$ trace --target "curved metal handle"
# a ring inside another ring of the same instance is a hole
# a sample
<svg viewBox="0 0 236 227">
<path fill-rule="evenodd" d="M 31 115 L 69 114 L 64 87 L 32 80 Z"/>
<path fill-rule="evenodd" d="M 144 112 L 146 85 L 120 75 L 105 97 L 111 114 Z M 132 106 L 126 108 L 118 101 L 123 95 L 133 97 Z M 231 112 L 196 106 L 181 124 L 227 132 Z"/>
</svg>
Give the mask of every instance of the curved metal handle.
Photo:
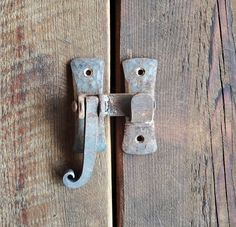
<svg viewBox="0 0 236 227">
<path fill-rule="evenodd" d="M 63 182 L 66 187 L 71 188 L 78 188 L 84 185 L 88 182 L 91 177 L 93 170 L 96 158 L 96 149 L 98 133 L 98 98 L 94 96 L 88 96 L 85 100 L 86 105 L 85 122 L 85 126 L 84 147 L 84 156 L 83 167 L 81 175 L 79 179 L 76 179 L 75 174 L 73 170 L 68 170 L 63 177 Z"/>
</svg>

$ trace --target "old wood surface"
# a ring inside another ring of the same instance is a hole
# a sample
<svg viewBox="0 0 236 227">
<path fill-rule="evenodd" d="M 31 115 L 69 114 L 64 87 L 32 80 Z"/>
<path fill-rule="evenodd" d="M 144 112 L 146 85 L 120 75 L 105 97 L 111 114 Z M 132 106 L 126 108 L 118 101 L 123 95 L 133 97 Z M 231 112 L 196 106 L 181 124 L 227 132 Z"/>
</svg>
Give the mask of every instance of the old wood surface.
<svg viewBox="0 0 236 227">
<path fill-rule="evenodd" d="M 111 226 L 111 195 L 110 152 L 103 153 L 97 155 L 96 165 L 92 179 L 85 187 L 75 190 L 65 188 L 62 183 L 62 175 L 67 168 L 79 168 L 77 163 L 73 161 L 72 155 L 73 131 L 73 115 L 70 107 L 73 97 L 71 72 L 69 66 L 70 60 L 75 57 L 100 57 L 106 61 L 105 88 L 109 89 L 109 0 L 103 0 L 39 0 L 2 0 L 0 4 L 0 90 L 1 94 L 0 99 L 0 170 L 1 174 L 0 189 L 0 226 L 9 226 Z"/>
<path fill-rule="evenodd" d="M 117 136 L 118 153 L 117 157 L 118 206 L 119 226 L 146 226 L 236 226 L 236 198 L 235 194 L 236 178 L 236 64 L 235 48 L 236 22 L 236 2 L 228 0 L 198 0 L 188 1 L 184 0 L 170 1 L 140 0 L 121 0 L 121 13 L 120 50 L 121 60 L 134 57 L 142 57 L 157 58 L 159 65 L 156 86 L 156 97 L 157 105 L 155 121 L 158 149 L 155 154 L 146 156 L 133 156 L 123 154 L 121 150 L 122 136 L 122 129 L 118 131 Z M 118 73 L 117 89 L 121 91 L 123 79 Z"/>
</svg>

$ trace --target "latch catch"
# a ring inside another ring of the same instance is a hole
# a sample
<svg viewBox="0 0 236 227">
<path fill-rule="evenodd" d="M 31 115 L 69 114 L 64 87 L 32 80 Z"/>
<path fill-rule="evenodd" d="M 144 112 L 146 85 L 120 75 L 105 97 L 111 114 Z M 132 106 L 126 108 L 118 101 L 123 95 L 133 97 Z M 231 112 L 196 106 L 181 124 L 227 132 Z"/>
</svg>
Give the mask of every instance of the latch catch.
<svg viewBox="0 0 236 227">
<path fill-rule="evenodd" d="M 103 83 L 104 67 L 104 63 L 101 59 L 77 58 L 71 61 L 71 66 L 73 75 L 74 91 L 75 100 L 72 104 L 72 108 L 76 115 L 76 127 L 74 149 L 77 152 L 83 152 L 84 155 L 83 168 L 80 178 L 77 179 L 73 170 L 68 170 L 64 176 L 63 181 L 65 185 L 70 188 L 78 188 L 87 183 L 91 176 L 95 162 L 97 152 L 101 152 L 106 150 L 106 145 L 104 119 L 107 116 L 113 117 L 124 116 L 126 117 L 125 129 L 122 147 L 123 151 L 128 154 L 144 155 L 152 153 L 156 151 L 157 147 L 155 136 L 154 119 L 154 113 L 156 106 L 154 95 L 157 70 L 157 62 L 155 59 L 141 58 L 136 58 L 123 61 L 123 66 L 125 78 L 127 82 L 126 93 L 122 94 L 104 94 Z"/>
</svg>

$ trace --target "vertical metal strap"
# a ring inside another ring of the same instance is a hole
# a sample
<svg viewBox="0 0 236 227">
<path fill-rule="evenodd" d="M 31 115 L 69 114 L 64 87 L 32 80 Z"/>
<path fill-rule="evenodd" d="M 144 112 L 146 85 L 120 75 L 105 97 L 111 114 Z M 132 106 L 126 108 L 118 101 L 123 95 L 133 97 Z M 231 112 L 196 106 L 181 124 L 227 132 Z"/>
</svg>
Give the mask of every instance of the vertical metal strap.
<svg viewBox="0 0 236 227">
<path fill-rule="evenodd" d="M 157 149 L 157 145 L 155 135 L 155 130 L 153 118 L 155 106 L 155 99 L 154 97 L 156 80 L 157 68 L 157 60 L 153 59 L 145 58 L 135 58 L 126 60 L 122 63 L 124 71 L 126 82 L 126 93 L 135 93 L 136 95 L 132 98 L 131 105 L 131 119 L 126 118 L 125 130 L 123 142 L 122 147 L 123 151 L 128 154 L 143 155 L 149 154 L 155 152 Z"/>
<path fill-rule="evenodd" d="M 104 61 L 100 59 L 94 58 L 76 58 L 72 60 L 71 65 L 74 87 L 74 100 L 79 101 L 78 97 L 82 96 L 103 94 L 104 90 L 103 86 L 104 80 L 103 82 L 104 72 Z M 83 118 L 76 116 L 75 140 L 73 150 L 77 152 L 83 153 L 84 147 L 84 131 L 85 123 Z M 97 147 L 97 152 L 102 152 L 106 150 L 106 143 L 104 123 L 104 116 L 99 115 L 99 119 Z M 80 102 L 79 107 L 80 109 Z"/>
</svg>

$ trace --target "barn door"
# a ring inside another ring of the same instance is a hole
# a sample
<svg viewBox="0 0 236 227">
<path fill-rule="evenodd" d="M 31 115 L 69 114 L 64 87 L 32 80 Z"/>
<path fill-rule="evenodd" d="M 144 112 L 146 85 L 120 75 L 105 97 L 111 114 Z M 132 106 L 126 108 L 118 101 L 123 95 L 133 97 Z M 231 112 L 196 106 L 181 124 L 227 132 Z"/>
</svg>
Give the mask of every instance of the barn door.
<svg viewBox="0 0 236 227">
<path fill-rule="evenodd" d="M 111 226 L 112 217 L 111 206 L 111 168 L 109 146 L 107 152 L 97 155 L 96 166 L 92 178 L 89 183 L 78 191 L 65 188 L 62 182 L 62 176 L 65 170 L 73 166 L 78 169 L 78 163 L 73 161 L 72 151 L 74 126 L 72 112 L 70 107 L 73 100 L 73 89 L 71 71 L 68 63 L 75 57 L 97 57 L 105 60 L 105 90 L 109 90 L 109 4 L 109 0 L 66 0 L 2 0 L 0 4 L 0 22 L 1 26 L 0 37 L 0 90 L 1 94 L 0 101 L 0 138 L 1 142 L 0 149 L 0 170 L 1 174 L 0 189 L 0 226 L 7 226 L 105 226 Z"/>
<path fill-rule="evenodd" d="M 156 85 L 156 92 L 155 96 L 157 104 L 155 116 L 155 126 L 158 149 L 155 154 L 144 156 L 133 156 L 124 154 L 121 150 L 123 123 L 118 119 L 117 136 L 116 134 L 117 148 L 117 200 L 118 220 L 119 226 L 143 226 L 236 226 L 236 198 L 235 194 L 236 176 L 235 154 L 236 150 L 236 69 L 235 42 L 235 26 L 236 6 L 235 1 L 225 0 L 163 1 L 147 0 L 121 0 L 120 17 L 120 41 L 117 47 L 120 52 L 120 60 L 137 57 L 145 57 L 158 59 L 159 64 Z M 116 75 L 117 81 L 117 90 L 123 91 L 124 78 L 121 72 Z"/>
<path fill-rule="evenodd" d="M 0 2 L 1 21 L 0 42 L 0 109 L 0 170 L 2 177 L 0 184 L 1 226 L 123 226 L 127 227 L 186 226 L 236 226 L 235 180 L 236 168 L 235 160 L 236 140 L 236 60 L 235 52 L 236 6 L 234 0 L 198 0 L 188 1 L 122 0 L 118 1 L 98 0 L 17 0 L 4 0 Z M 75 57 L 96 57 L 105 60 L 105 92 L 110 93 L 110 70 L 111 74 L 112 92 L 125 92 L 124 87 L 125 82 L 120 62 L 126 59 L 144 57 L 158 59 L 158 69 L 155 94 L 157 106 L 155 113 L 155 129 L 158 148 L 156 153 L 142 156 L 124 154 L 121 148 L 124 129 L 124 119 L 119 118 L 112 126 L 113 146 L 113 163 L 111 159 L 109 124 L 106 120 L 107 153 L 98 153 L 91 180 L 79 190 L 66 189 L 62 183 L 62 176 L 65 170 L 72 167 L 79 168 L 80 157 L 72 152 L 74 125 L 73 115 L 70 107 L 73 100 L 72 78 L 69 63 Z"/>
</svg>

